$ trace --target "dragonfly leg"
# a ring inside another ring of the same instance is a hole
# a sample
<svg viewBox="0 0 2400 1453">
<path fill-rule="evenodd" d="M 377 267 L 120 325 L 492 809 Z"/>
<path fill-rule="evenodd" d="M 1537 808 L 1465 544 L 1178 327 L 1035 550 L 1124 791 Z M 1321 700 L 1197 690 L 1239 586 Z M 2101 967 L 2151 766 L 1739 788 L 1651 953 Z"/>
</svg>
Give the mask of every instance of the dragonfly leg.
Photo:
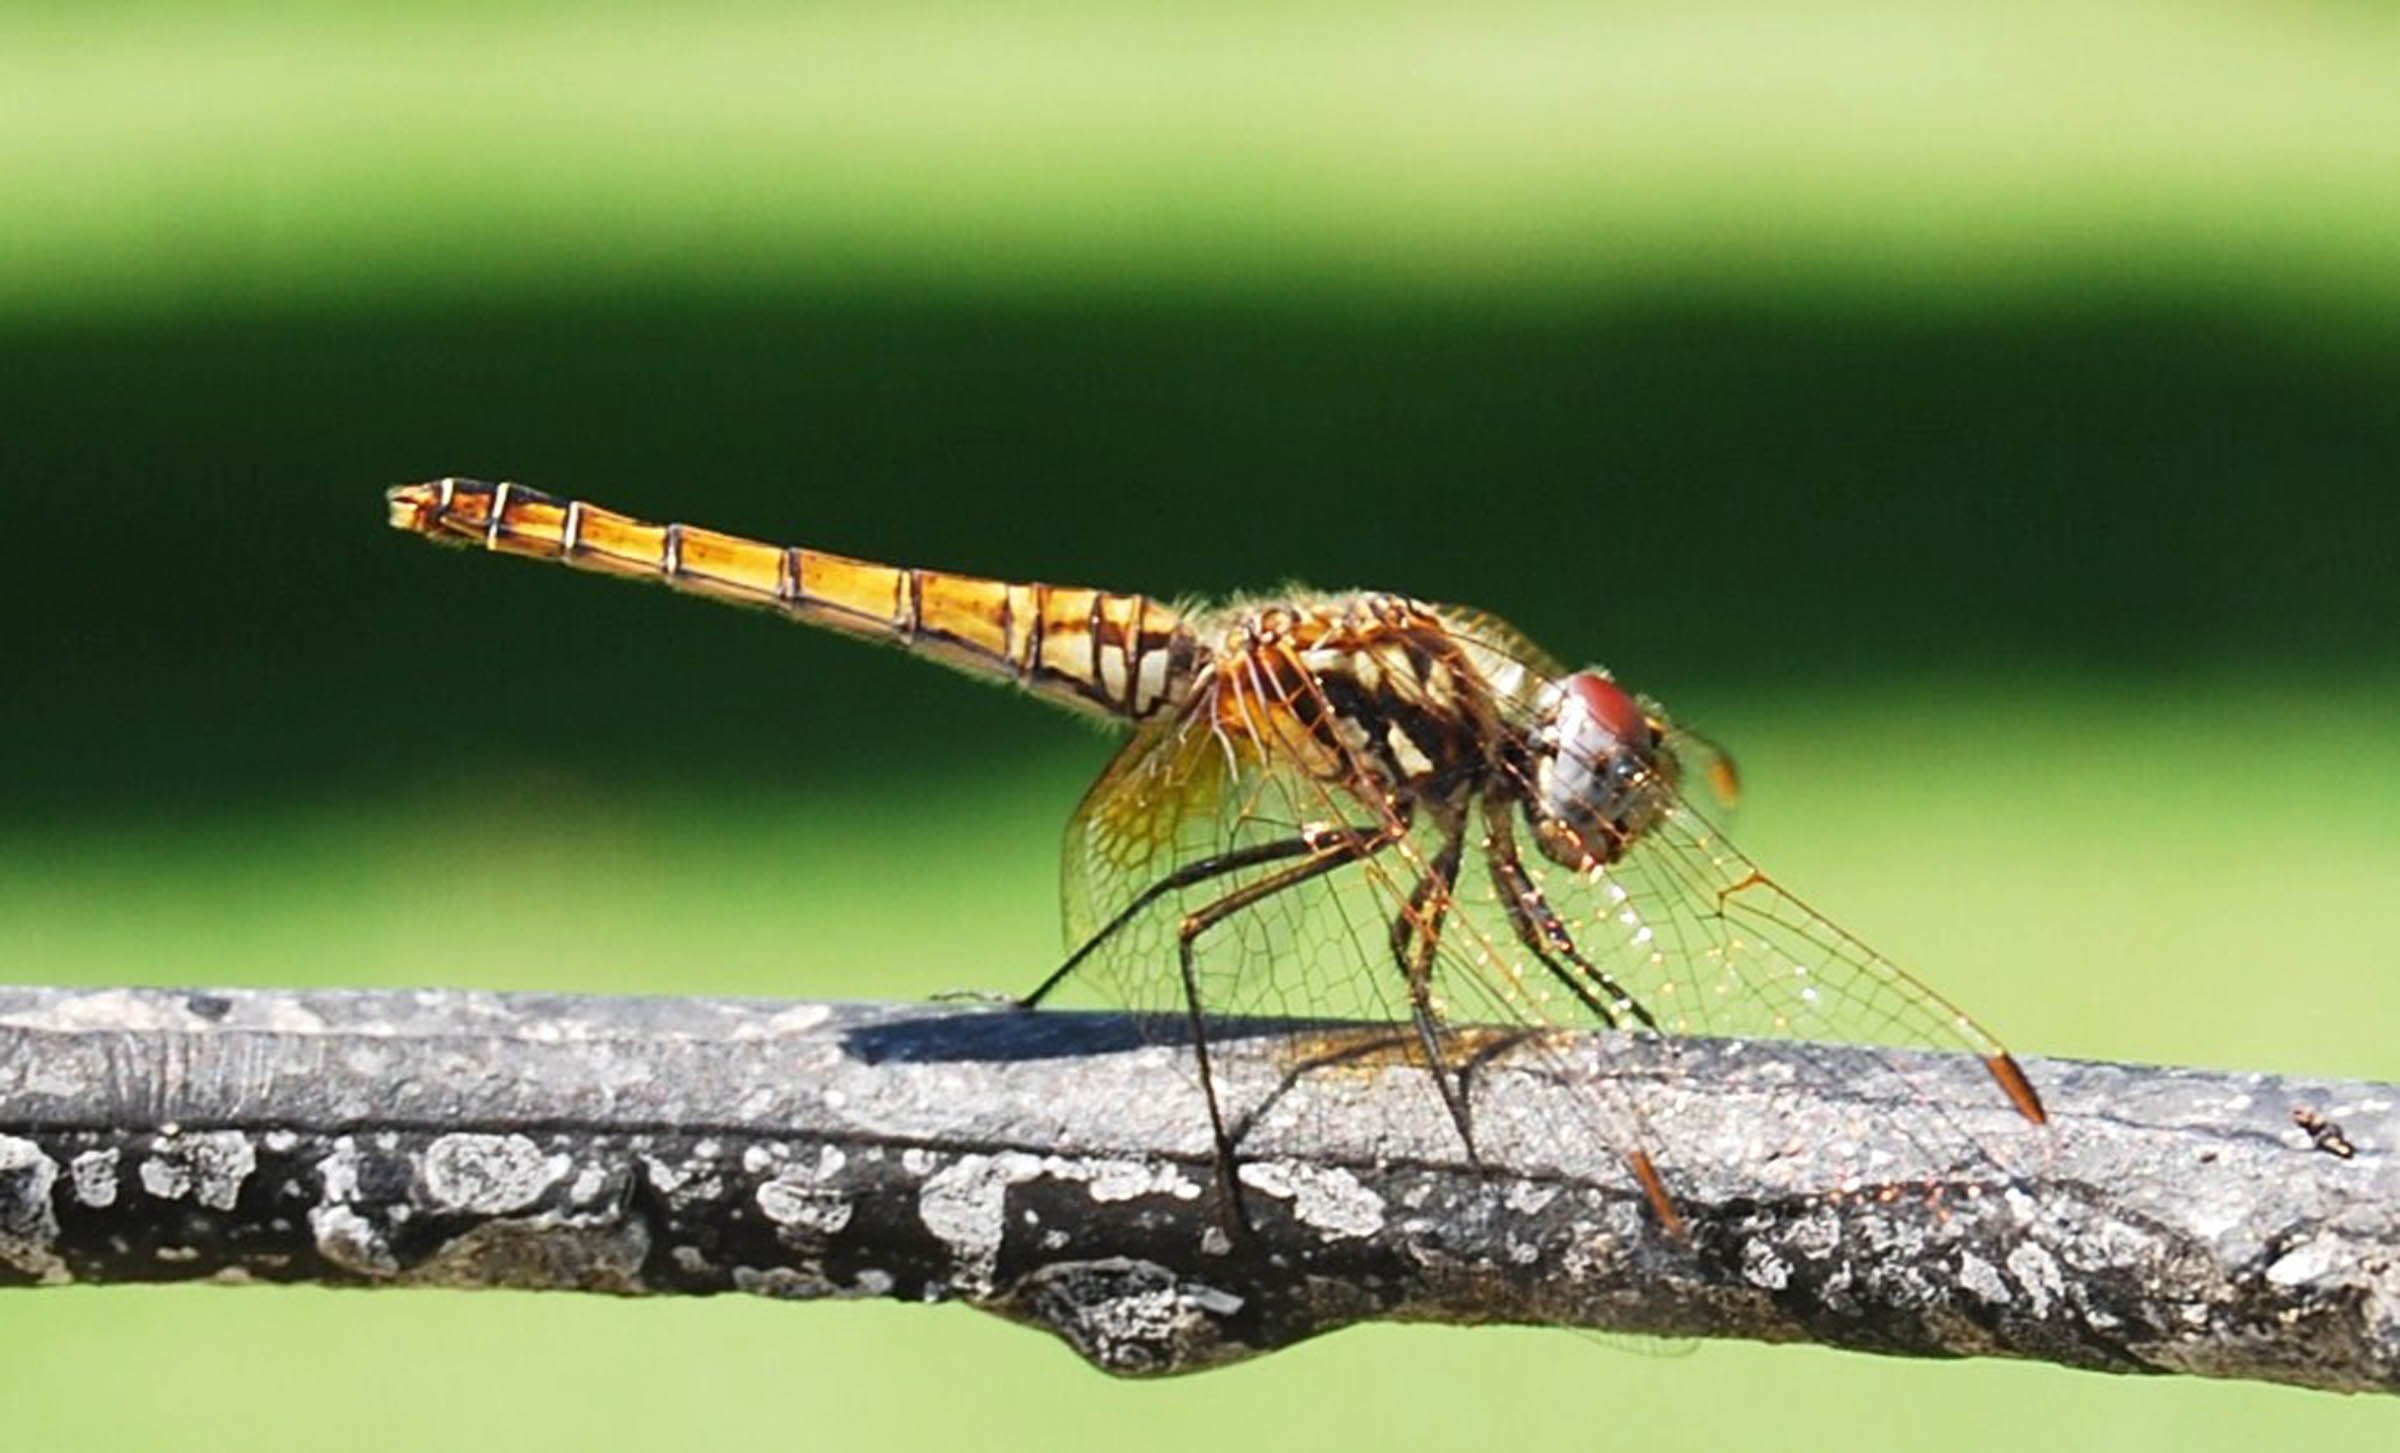
<svg viewBox="0 0 2400 1453">
<path fill-rule="evenodd" d="M 1085 960 L 1134 918 L 1164 895 L 1240 870 L 1325 850 L 1327 838 L 1304 835 L 1246 847 L 1186 864 L 1146 888 L 1080 945 L 1032 991 L 1014 1002 L 1019 1008 L 1034 1009 L 1073 973 Z"/>
<path fill-rule="evenodd" d="M 1504 804 L 1486 802 L 1487 851 L 1492 880 L 1518 938 L 1570 993 L 1609 1028 L 1618 1028 L 1627 1014 L 1656 1033 L 1659 1025 L 1645 1007 L 1609 974 L 1585 958 L 1518 854 Z M 1662 1226 L 1677 1239 L 1686 1235 L 1686 1224 L 1648 1152 L 1637 1145 L 1620 1153 Z"/>
<path fill-rule="evenodd" d="M 1471 1161 L 1476 1158 L 1476 1144 L 1462 1079 L 1448 1071 L 1443 1050 L 1444 1028 L 1433 1001 L 1432 976 L 1441 930 L 1452 902 L 1464 848 L 1463 827 L 1455 825 L 1393 923 L 1392 950 L 1408 986 L 1412 1020 L 1431 1073 Z"/>
<path fill-rule="evenodd" d="M 1178 932 L 1178 951 L 1189 1026 L 1215 1147 L 1215 1172 L 1221 1205 L 1225 1207 L 1233 1235 L 1250 1230 L 1235 1174 L 1235 1144 L 1228 1130 L 1214 1080 L 1196 957 L 1198 939 L 1213 926 L 1269 897 L 1376 854 L 1401 839 L 1409 829 L 1405 818 L 1399 818 L 1374 829 L 1345 828 L 1317 835 L 1304 848 L 1315 855 L 1234 890 L 1186 915 Z"/>
<path fill-rule="evenodd" d="M 1653 1032 L 1660 1028 L 1651 1013 L 1611 975 L 1585 958 L 1519 856 L 1503 809 L 1486 813 L 1489 867 L 1494 886 L 1519 939 L 1567 991 L 1607 1027 L 1619 1028 L 1627 1015 Z"/>
</svg>

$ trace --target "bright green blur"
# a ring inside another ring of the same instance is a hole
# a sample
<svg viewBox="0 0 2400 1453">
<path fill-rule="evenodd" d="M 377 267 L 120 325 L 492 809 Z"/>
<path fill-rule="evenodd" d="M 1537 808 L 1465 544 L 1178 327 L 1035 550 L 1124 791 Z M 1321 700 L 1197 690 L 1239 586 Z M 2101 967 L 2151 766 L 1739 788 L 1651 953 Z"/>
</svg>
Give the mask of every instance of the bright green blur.
<svg viewBox="0 0 2400 1453">
<path fill-rule="evenodd" d="M 2184 277 L 2276 296 L 2400 298 L 2390 246 L 2400 219 L 2399 21 L 2386 6 L 2130 3 L 1915 4 L 1838 0 L 1810 4 L 1116 5 L 1071 0 L 1032 8 L 933 4 L 427 5 L 53 7 L 13 19 L 1 56 L 0 297 L 27 307 L 109 311 L 224 296 L 278 304 L 469 281 L 581 292 L 704 273 L 730 289 L 787 276 L 902 279 L 948 291 L 1022 287 L 1138 295 L 1161 286 L 1379 294 L 1467 289 L 1487 299 L 1692 280 L 1766 294 L 1831 282 L 1950 300 L 2070 276 L 2153 287 Z"/>
<path fill-rule="evenodd" d="M 647 6 L 592 4 L 14 6 L 0 21 L 0 621 L 0 975 L 26 982 L 409 985 L 912 998 L 947 988 L 1026 989 L 1055 961 L 1057 832 L 1108 747 L 1086 731 L 896 658 L 522 562 L 440 555 L 383 529 L 384 484 L 484 472 L 634 510 L 914 563 L 1162 592 L 1366 584 L 1490 607 L 1574 663 L 1600 657 L 1737 752 L 1751 788 L 1735 837 L 1811 903 L 1967 1005 L 2020 1051 L 2400 1079 L 2400 660 L 2390 502 L 2400 461 L 2400 19 L 2378 4 L 1819 3 Z M 1728 1345 L 1656 1360 L 1542 1332 L 1373 1327 L 1173 1385 L 1110 1384 L 1044 1338 L 954 1308 L 187 1288 L 0 1293 L 0 1446 L 326 1448 L 1530 1449 L 2342 1449 L 2392 1443 L 2387 1406 L 2271 1389 Z"/>
</svg>

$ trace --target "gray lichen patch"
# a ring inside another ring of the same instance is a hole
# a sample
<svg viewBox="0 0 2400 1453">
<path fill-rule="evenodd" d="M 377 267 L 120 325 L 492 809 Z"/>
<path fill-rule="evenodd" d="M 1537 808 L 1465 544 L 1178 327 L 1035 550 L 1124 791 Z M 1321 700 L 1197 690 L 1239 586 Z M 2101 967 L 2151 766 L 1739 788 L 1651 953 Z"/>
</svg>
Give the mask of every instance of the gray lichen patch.
<svg viewBox="0 0 2400 1453">
<path fill-rule="evenodd" d="M 73 1278 L 57 1249 L 60 1226 L 51 1196 L 60 1170 L 55 1162 L 35 1141 L 0 1135 L 0 1262 L 43 1284 L 64 1284 Z"/>
<path fill-rule="evenodd" d="M 1202 1283 L 1185 1281 L 1169 1268 L 1135 1258 L 1106 1258 L 1086 1261 L 1051 1263 L 1019 1283 L 1001 1312 L 1053 1330 L 1092 1363 L 1114 1374 L 1132 1376 L 1189 1371 L 1242 1359 L 1258 1350 L 1225 1339 L 1221 1322 L 1242 1310 L 1242 1297 Z"/>
<path fill-rule="evenodd" d="M 118 1182 L 119 1150 L 112 1148 L 84 1150 L 70 1161 L 70 1176 L 76 1199 L 85 1206 L 100 1210 L 116 1203 L 119 1189 Z"/>
<path fill-rule="evenodd" d="M 1164 1195 L 1187 1201 L 1196 1200 L 1203 1192 L 1203 1185 L 1172 1163 L 1152 1163 L 1135 1160 L 1086 1160 L 1081 1168 L 1088 1179 L 1088 1193 L 1094 1202 L 1107 1203 L 1154 1195 Z"/>
<path fill-rule="evenodd" d="M 333 1139 L 327 1152 L 318 1159 L 315 1166 L 324 1202 L 347 1203 L 357 1199 L 364 1156 L 354 1136 L 341 1134 Z"/>
<path fill-rule="evenodd" d="M 990 1291 L 1005 1228 L 1003 1219 L 1007 1186 L 1031 1174 L 1040 1159 L 1020 1152 L 992 1156 L 966 1155 L 926 1177 L 918 1190 L 918 1215 L 925 1228 L 948 1246 L 955 1263 L 954 1276 L 963 1289 L 976 1293 Z"/>
<path fill-rule="evenodd" d="M 148 1194 L 167 1201 L 189 1197 L 207 1210 L 230 1211 L 236 1206 L 242 1187 L 257 1166 L 256 1150 L 247 1134 L 232 1131 L 161 1134 L 137 1167 L 137 1179 Z"/>
<path fill-rule="evenodd" d="M 850 1222 L 855 1209 L 848 1194 L 821 1185 L 813 1174 L 805 1171 L 788 1171 L 759 1185 L 753 1195 L 760 1211 L 792 1237 L 809 1244 L 840 1233 Z"/>
<path fill-rule="evenodd" d="M 2264 1269 L 2263 1277 L 2271 1285 L 2283 1287 L 2304 1285 L 2324 1277 L 2348 1250 L 2335 1238 L 2328 1236 L 2313 1236 L 2302 1240 L 2279 1256 Z"/>
<path fill-rule="evenodd" d="M 655 1190 L 677 1202 L 696 1204 L 714 1203 L 726 1194 L 726 1182 L 716 1153 L 708 1150 L 705 1142 L 685 1154 L 673 1155 L 662 1152 L 645 1152 L 638 1157 L 642 1175 Z"/>
<path fill-rule="evenodd" d="M 1238 1173 L 1242 1183 L 1268 1195 L 1291 1201 L 1294 1214 L 1301 1222 L 1338 1239 L 1371 1237 L 1384 1229 L 1385 1201 L 1344 1168 L 1285 1161 L 1260 1161 L 1242 1165 Z"/>
<path fill-rule="evenodd" d="M 2040 1321 L 2049 1318 L 2054 1305 L 2066 1298 L 2068 1289 L 2065 1277 L 2057 1260 L 2048 1249 L 2036 1243 L 2026 1243 L 2011 1250 L 2007 1255 L 2005 1264 L 2027 1297 L 2029 1314 Z"/>
<path fill-rule="evenodd" d="M 459 1133 L 440 1136 L 427 1147 L 420 1166 L 427 1196 L 436 1208 L 473 1214 L 502 1215 L 532 1207 L 552 1185 L 568 1174 L 572 1162 L 563 1154 L 547 1154 L 527 1136 Z"/>
<path fill-rule="evenodd" d="M 911 1151 L 902 1154 L 903 1169 L 923 1177 L 918 1190 L 918 1214 L 923 1226 L 947 1247 L 953 1258 L 952 1282 L 969 1296 L 989 1293 L 1007 1228 L 1006 1203 L 1010 1187 L 1038 1180 L 1083 1186 L 1093 1203 L 1109 1204 L 1156 1196 L 1188 1203 L 1199 1199 L 1202 1188 L 1178 1166 L 1135 1159 L 1042 1155 L 1013 1151 L 990 1155 L 967 1154 L 936 1170 L 934 1158 Z"/>
<path fill-rule="evenodd" d="M 307 1216 L 317 1253 L 329 1264 L 351 1274 L 372 1279 L 386 1279 L 400 1272 L 400 1263 L 382 1229 L 346 1204 L 329 1204 L 312 1209 Z"/>
</svg>

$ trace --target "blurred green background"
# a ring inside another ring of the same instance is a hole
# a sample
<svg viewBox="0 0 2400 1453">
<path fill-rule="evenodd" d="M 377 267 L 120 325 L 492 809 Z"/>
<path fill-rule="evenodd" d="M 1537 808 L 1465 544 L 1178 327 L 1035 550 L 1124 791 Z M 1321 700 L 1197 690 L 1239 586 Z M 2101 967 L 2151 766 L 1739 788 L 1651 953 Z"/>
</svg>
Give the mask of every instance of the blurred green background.
<svg viewBox="0 0 2400 1453">
<path fill-rule="evenodd" d="M 2400 1079 L 2399 736 L 2400 22 L 2386 6 L 2235 4 L 1214 5 L 636 5 L 596 4 L 7 6 L 0 19 L 0 583 L 0 971 L 34 982 L 443 984 L 880 997 L 1031 985 L 1056 954 L 1056 830 L 1109 744 L 1036 706 L 849 643 L 559 571 L 435 552 L 383 529 L 384 484 L 461 472 L 868 557 L 1182 595 L 1308 579 L 1487 605 L 1570 659 L 1599 659 L 1737 749 L 1752 783 L 1743 840 L 1787 882 L 1975 1008 L 2025 1051 Z M 1162 1386 L 1111 1385 L 1041 1338 L 956 1309 L 183 1289 L 0 1297 L 0 1379 L 16 1447 L 343 1446 L 1446 1446 L 2121 1447 L 2365 1446 L 2385 1407 L 2279 1390 L 1726 1345 L 1658 1361 L 1533 1331 L 1361 1328 L 1242 1369 Z"/>
</svg>

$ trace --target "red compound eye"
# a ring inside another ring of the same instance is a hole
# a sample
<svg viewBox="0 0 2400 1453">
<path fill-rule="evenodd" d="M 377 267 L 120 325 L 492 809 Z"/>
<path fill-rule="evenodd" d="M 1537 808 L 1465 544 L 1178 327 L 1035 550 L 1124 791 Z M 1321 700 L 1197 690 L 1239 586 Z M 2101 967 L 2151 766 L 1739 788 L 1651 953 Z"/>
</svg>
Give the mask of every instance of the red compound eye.
<svg viewBox="0 0 2400 1453">
<path fill-rule="evenodd" d="M 1644 713 L 1633 697 L 1606 677 L 1595 671 L 1583 671 L 1568 677 L 1563 685 L 1578 698 L 1592 720 L 1616 740 L 1638 747 L 1648 741 L 1648 727 Z"/>
</svg>

